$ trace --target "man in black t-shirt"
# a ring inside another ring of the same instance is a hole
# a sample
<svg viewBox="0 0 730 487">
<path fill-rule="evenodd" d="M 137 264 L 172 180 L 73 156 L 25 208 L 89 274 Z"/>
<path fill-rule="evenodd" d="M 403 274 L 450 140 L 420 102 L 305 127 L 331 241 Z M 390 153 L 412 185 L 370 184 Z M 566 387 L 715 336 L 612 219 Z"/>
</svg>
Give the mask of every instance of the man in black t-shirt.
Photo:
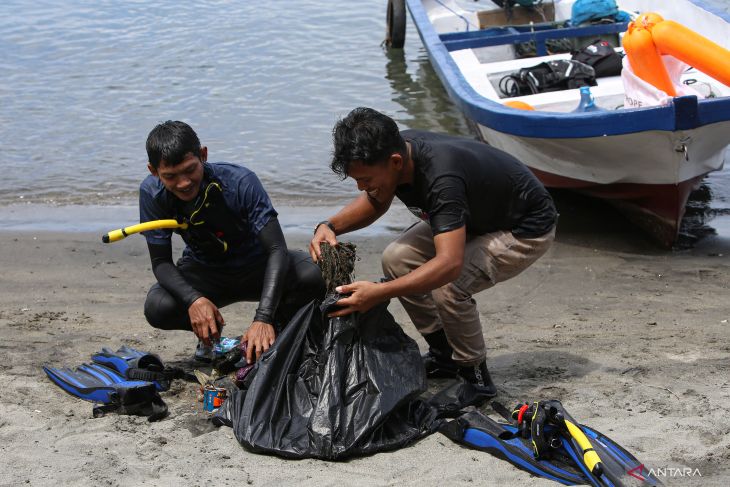
<svg viewBox="0 0 730 487">
<path fill-rule="evenodd" d="M 318 224 L 309 248 L 314 260 L 319 259 L 321 242 L 336 244 L 336 236 L 368 226 L 384 214 L 396 196 L 422 221 L 413 225 L 385 249 L 382 260 L 384 273 L 391 280 L 381 283 L 359 281 L 339 288 L 339 292 L 350 295 L 337 303 L 343 308 L 330 315 L 337 316 L 367 310 L 379 302 L 398 297 L 415 325 L 430 346 L 424 360 L 428 377 L 461 377 L 473 384 L 485 395 L 495 395 L 496 391 L 486 366 L 486 349 L 482 329 L 473 295 L 518 274 L 546 252 L 554 238 L 557 215 L 551 196 L 526 166 L 508 154 L 475 140 L 413 130 L 400 131 L 392 119 L 370 108 L 357 108 L 337 123 L 333 131 L 334 153 L 331 168 L 340 176 L 353 178 L 362 194 L 333 217 Z"/>
</svg>

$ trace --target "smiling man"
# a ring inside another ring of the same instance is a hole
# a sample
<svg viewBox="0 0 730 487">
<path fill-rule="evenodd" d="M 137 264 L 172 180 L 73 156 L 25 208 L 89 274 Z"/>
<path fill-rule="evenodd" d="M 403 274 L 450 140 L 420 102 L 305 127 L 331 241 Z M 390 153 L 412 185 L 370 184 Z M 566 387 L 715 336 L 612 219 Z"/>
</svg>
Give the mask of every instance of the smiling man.
<svg viewBox="0 0 730 487">
<path fill-rule="evenodd" d="M 258 301 L 259 305 L 251 324 L 243 338 L 249 341 L 248 356 L 249 362 L 273 345 L 277 326 L 284 326 L 292 313 L 315 298 L 322 298 L 325 287 L 319 269 L 305 252 L 288 250 L 274 208 L 260 181 L 252 171 L 232 163 L 207 163 L 208 152 L 190 126 L 181 121 L 167 121 L 155 127 L 149 134 L 146 145 L 150 174 L 140 185 L 140 222 L 171 218 L 187 222 L 189 227 L 178 231 L 187 245 L 176 266 L 172 260 L 171 230 L 144 231 L 152 263 L 152 270 L 158 282 L 149 289 L 144 309 L 146 318 L 152 326 L 163 329 L 193 330 L 199 341 L 196 357 L 209 359 L 211 340 L 218 337 L 225 322 L 219 308 L 238 301 Z"/>
<path fill-rule="evenodd" d="M 348 296 L 337 302 L 342 307 L 333 316 L 365 311 L 380 302 L 397 296 L 429 346 L 424 362 L 428 377 L 460 377 L 473 384 L 485 395 L 496 395 L 486 364 L 486 347 L 479 315 L 473 295 L 520 273 L 546 252 L 554 238 L 557 215 L 551 196 L 525 165 L 506 153 L 474 140 L 414 130 L 400 131 L 392 119 L 374 110 L 360 107 L 354 110 L 336 124 L 333 131 L 334 153 L 331 167 L 340 177 L 354 179 L 362 194 L 338 213 L 317 225 L 309 251 L 315 261 L 320 257 L 320 243 L 337 244 L 336 236 L 362 228 L 374 222 L 387 211 L 396 196 L 422 221 L 413 225 L 385 249 L 382 259 L 383 271 L 389 280 L 383 283 L 357 282 L 337 289 Z"/>
</svg>

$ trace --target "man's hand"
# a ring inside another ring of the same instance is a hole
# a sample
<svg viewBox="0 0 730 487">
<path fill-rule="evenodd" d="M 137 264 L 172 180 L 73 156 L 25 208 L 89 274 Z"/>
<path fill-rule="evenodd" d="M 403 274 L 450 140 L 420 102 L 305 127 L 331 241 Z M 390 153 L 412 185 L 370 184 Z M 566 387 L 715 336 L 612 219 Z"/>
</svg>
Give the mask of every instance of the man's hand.
<svg viewBox="0 0 730 487">
<path fill-rule="evenodd" d="M 220 332 L 222 327 L 225 323 L 221 314 L 215 304 L 205 297 L 199 297 L 188 309 L 188 311 L 192 329 L 196 336 L 208 346 L 211 346 L 211 338 L 220 339 Z"/>
<path fill-rule="evenodd" d="M 316 264 L 321 256 L 321 243 L 326 242 L 333 246 L 337 245 L 336 235 L 328 225 L 324 224 L 320 224 L 316 230 L 309 247 L 310 255 Z"/>
<path fill-rule="evenodd" d="M 275 338 L 275 334 L 274 327 L 270 324 L 259 321 L 254 321 L 243 336 L 242 341 L 248 341 L 246 359 L 249 364 L 256 360 L 273 345 Z"/>
<path fill-rule="evenodd" d="M 342 308 L 329 314 L 328 317 L 335 317 L 344 316 L 356 312 L 365 312 L 377 304 L 387 299 L 387 297 L 383 291 L 383 285 L 367 281 L 358 281 L 347 285 L 343 285 L 336 288 L 336 291 L 342 294 L 350 294 L 350 296 L 338 300 L 336 304 Z"/>
</svg>

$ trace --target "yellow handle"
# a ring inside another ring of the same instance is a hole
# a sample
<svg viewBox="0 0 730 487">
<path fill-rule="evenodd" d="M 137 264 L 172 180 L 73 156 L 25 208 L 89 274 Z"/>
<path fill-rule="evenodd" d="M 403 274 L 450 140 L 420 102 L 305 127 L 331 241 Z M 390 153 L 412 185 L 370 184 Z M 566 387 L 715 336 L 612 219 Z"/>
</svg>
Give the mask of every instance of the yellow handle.
<svg viewBox="0 0 730 487">
<path fill-rule="evenodd" d="M 580 428 L 566 419 L 565 422 L 567 428 L 570 434 L 577 442 L 583 453 L 583 460 L 588 469 L 595 475 L 599 475 L 602 471 L 602 466 L 600 458 L 593 448 L 593 446 Z"/>
<path fill-rule="evenodd" d="M 168 219 L 164 220 L 154 220 L 111 231 L 103 236 L 101 240 L 105 243 L 109 243 L 119 241 L 132 234 L 150 230 L 161 229 L 186 229 L 188 225 L 187 223 L 181 223 L 173 219 Z"/>
</svg>

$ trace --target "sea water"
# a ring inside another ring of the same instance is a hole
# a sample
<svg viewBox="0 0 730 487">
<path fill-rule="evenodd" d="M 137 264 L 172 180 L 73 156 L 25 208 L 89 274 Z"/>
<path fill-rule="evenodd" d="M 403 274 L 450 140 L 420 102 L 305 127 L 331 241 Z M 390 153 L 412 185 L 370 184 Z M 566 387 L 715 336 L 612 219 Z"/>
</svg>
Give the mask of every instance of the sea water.
<svg viewBox="0 0 730 487">
<path fill-rule="evenodd" d="M 209 160 L 241 163 L 258 174 L 289 230 L 306 231 L 356 194 L 353 181 L 340 181 L 327 167 L 331 156 L 331 129 L 335 122 L 355 106 L 370 106 L 393 116 L 402 128 L 420 128 L 473 137 L 467 122 L 450 101 L 428 61 L 427 55 L 409 19 L 405 50 L 383 50 L 385 1 L 351 2 L 316 0 L 261 2 L 194 1 L 70 0 L 65 2 L 6 0 L 0 4 L 0 144 L 2 148 L 2 176 L 0 180 L 0 229 L 108 230 L 137 222 L 137 187 L 147 173 L 144 143 L 149 130 L 162 120 L 179 119 L 191 123 L 209 150 Z M 727 170 L 707 177 L 709 224 L 728 232 L 730 177 Z M 398 206 L 370 231 L 393 233 L 413 223 L 408 211 Z M 728 10 L 730 1 L 712 0 L 714 4 Z M 562 211 L 561 222 L 571 217 Z"/>
</svg>

